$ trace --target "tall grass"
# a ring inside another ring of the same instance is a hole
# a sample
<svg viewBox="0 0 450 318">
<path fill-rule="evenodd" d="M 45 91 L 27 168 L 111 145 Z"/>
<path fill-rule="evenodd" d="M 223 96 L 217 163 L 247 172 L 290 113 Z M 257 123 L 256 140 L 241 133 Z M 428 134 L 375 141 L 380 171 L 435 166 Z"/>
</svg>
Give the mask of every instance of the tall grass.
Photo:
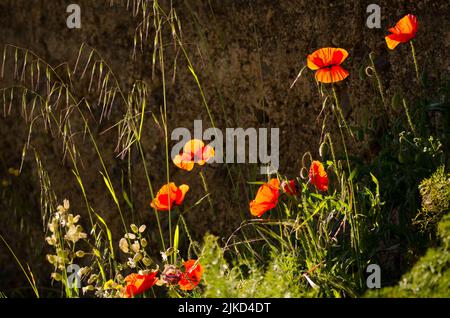
<svg viewBox="0 0 450 318">
<path fill-rule="evenodd" d="M 52 65 L 30 50 L 8 44 L 3 51 L 1 74 L 15 84 L 0 90 L 4 116 L 12 115 L 17 105 L 28 130 L 28 138 L 23 148 L 20 168 L 32 151 L 40 184 L 41 213 L 43 228 L 55 251 L 49 258 L 54 266 L 52 278 L 61 282 L 61 296 L 78 297 L 87 294 L 103 297 L 119 297 L 126 273 L 180 265 L 183 260 L 195 258 L 205 266 L 205 287 L 190 294 L 170 286 L 164 295 L 175 297 L 217 296 L 250 297 L 356 297 L 365 290 L 365 269 L 367 265 L 378 261 L 379 239 L 392 244 L 389 210 L 415 212 L 417 182 L 434 167 L 446 161 L 440 136 L 433 137 L 424 115 L 431 102 L 427 97 L 412 102 L 400 94 L 394 96 L 390 105 L 372 52 L 368 57 L 368 65 L 363 65 L 364 77 L 374 85 L 382 115 L 389 127 L 382 140 L 384 150 L 370 163 L 351 158 L 347 144 L 356 142 L 357 130 L 372 134 L 378 127 L 358 127 L 358 123 L 349 124 L 344 115 L 335 86 L 317 85 L 319 100 L 324 116 L 319 154 L 331 179 L 328 192 L 316 191 L 307 174 L 309 166 L 314 159 L 309 152 L 304 154 L 296 181 L 301 188 L 300 195 L 282 197 L 278 206 L 264 219 L 249 219 L 247 202 L 261 183 L 257 181 L 254 168 L 225 164 L 233 195 L 241 209 L 242 224 L 231 236 L 222 241 L 207 234 L 202 245 L 193 239 L 185 215 L 207 199 L 211 213 L 217 212 L 211 188 L 203 171 L 199 173 L 203 194 L 192 206 L 183 208 L 170 207 L 164 218 L 154 207 L 155 228 L 146 228 L 137 207 L 135 174 L 140 174 L 145 180 L 148 200 L 154 200 L 160 185 L 155 183 L 155 175 L 164 176 L 164 183 L 171 183 L 170 133 L 171 129 L 168 96 L 170 86 L 176 79 L 179 68 L 186 68 L 212 127 L 218 129 L 220 124 L 239 123 L 239 119 L 228 116 L 218 88 L 220 109 L 212 109 L 202 83 L 206 80 L 196 69 L 191 54 L 194 49 L 184 42 L 181 21 L 171 3 L 165 8 L 156 0 L 129 0 L 126 5 L 140 21 L 135 30 L 133 56 L 151 49 L 152 76 L 161 78 L 161 105 L 150 104 L 152 90 L 146 82 L 137 79 L 129 88 L 123 85 L 109 64 L 96 49 L 84 44 L 80 47 L 75 64 Z M 57 195 L 39 149 L 33 145 L 33 131 L 38 124 L 62 144 L 61 158 L 69 167 L 72 179 L 67 181 L 76 186 L 83 200 L 85 214 L 89 221 L 85 234 L 77 224 L 79 219 Z M 162 134 L 164 143 L 164 162 L 156 168 L 147 158 L 146 150 L 153 141 L 144 136 L 149 127 Z M 117 134 L 114 151 L 116 156 L 124 163 L 118 176 L 109 165 L 111 152 L 100 139 Z M 96 206 L 94 194 L 89 192 L 89 182 L 95 179 L 113 209 L 104 212 Z M 66 267 L 78 263 L 86 265 L 79 270 L 84 286 L 82 290 L 67 284 L 70 274 Z M 18 264 L 37 298 L 39 289 L 31 271 L 26 270 L 6 241 L 0 236 Z M 201 41 L 198 46 L 204 51 L 210 51 L 204 35 L 204 26 L 186 1 Z M 399 232 L 413 241 L 408 218 L 399 225 Z M 120 222 L 122 232 L 119 236 L 108 223 L 114 214 Z M 404 153 L 425 155 L 405 164 L 400 158 Z M 85 165 L 96 165 L 98 172 L 96 176 L 86 175 Z M 209 63 L 207 69 L 217 88 L 219 80 Z M 87 162 L 83 159 L 87 151 L 95 154 L 95 161 Z M 399 104 L 405 111 L 404 116 L 395 116 Z M 419 67 L 413 50 L 415 69 L 420 82 Z M 337 143 L 332 131 L 337 125 L 338 130 Z M 303 68 L 290 88 L 303 76 Z M 285 181 L 283 175 L 266 175 Z M 153 290 L 147 296 L 159 296 L 158 291 Z M 71 240 L 73 229 L 80 237 Z M 399 152 L 399 158 L 393 158 L 392 151 Z M 222 114 L 223 123 L 214 117 Z M 98 133 L 99 125 L 108 125 Z M 326 122 L 332 116 L 336 123 Z"/>
</svg>

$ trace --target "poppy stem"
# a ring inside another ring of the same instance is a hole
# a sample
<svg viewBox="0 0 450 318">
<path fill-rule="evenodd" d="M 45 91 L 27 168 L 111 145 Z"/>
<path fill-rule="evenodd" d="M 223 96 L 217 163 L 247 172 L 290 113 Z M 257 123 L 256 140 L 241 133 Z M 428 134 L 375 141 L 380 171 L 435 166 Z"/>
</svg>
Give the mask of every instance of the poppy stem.
<svg viewBox="0 0 450 318">
<path fill-rule="evenodd" d="M 328 144 L 330 148 L 331 155 L 334 166 L 334 169 L 338 179 L 340 179 L 340 175 L 334 149 L 334 146 L 331 137 L 329 133 L 326 133 L 322 145 L 328 142 Z"/>
<path fill-rule="evenodd" d="M 419 85 L 420 85 L 420 77 L 419 68 L 416 56 L 415 48 L 412 40 L 411 39 L 410 43 L 412 55 L 414 63 L 416 75 L 416 78 Z"/>
<path fill-rule="evenodd" d="M 377 82 L 378 88 L 382 102 L 384 108 L 386 111 L 386 106 L 384 94 L 383 89 L 384 91 L 383 86 L 381 80 L 376 69 L 374 58 L 375 53 L 373 52 L 372 51 L 369 55 L 373 72 L 374 72 L 375 78 Z"/>
<path fill-rule="evenodd" d="M 407 105 L 406 100 L 403 98 L 402 102 L 405 110 L 408 122 L 409 125 L 411 129 L 414 134 L 415 135 L 416 135 L 416 131 L 410 114 L 409 109 Z"/>
<path fill-rule="evenodd" d="M 334 85 L 332 88 L 333 94 L 335 101 L 335 107 L 333 108 L 337 121 L 338 126 L 339 128 L 343 146 L 344 148 L 345 156 L 349 173 L 350 176 L 351 172 L 350 164 L 349 160 L 347 146 L 345 140 L 345 138 L 339 118 L 336 109 L 339 113 L 340 117 L 343 121 L 344 125 L 349 132 L 353 136 L 346 122 L 339 105 L 339 100 L 338 100 L 335 88 L 334 89 Z"/>
<path fill-rule="evenodd" d="M 204 175 L 202 171 L 199 172 L 199 176 L 200 176 L 204 191 L 208 194 L 209 192 L 208 187 L 205 176 Z M 211 212 L 211 213 L 213 216 L 215 215 L 214 210 L 214 208 L 212 200 L 210 196 L 208 196 L 208 202 L 210 206 Z"/>
<path fill-rule="evenodd" d="M 333 96 L 335 101 L 335 105 L 339 115 L 338 119 L 339 118 L 341 119 L 344 126 L 352 138 L 355 138 L 352 131 L 351 130 L 348 125 L 343 114 L 340 104 L 334 85 L 332 87 Z"/>
</svg>

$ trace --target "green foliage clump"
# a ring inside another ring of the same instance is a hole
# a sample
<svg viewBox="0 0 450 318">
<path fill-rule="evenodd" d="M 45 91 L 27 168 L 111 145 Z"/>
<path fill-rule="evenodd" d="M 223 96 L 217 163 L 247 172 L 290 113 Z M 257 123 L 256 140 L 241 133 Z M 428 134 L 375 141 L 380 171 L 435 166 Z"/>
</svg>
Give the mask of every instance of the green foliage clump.
<svg viewBox="0 0 450 318">
<path fill-rule="evenodd" d="M 211 235 L 207 235 L 204 240 L 204 246 L 201 260 L 204 267 L 205 288 L 202 297 L 230 298 L 261 298 L 265 297 L 272 298 L 287 298 L 310 297 L 314 296 L 315 290 L 307 292 L 306 280 L 299 274 L 296 263 L 297 259 L 295 255 L 289 254 L 273 254 L 267 268 L 264 270 L 258 267 L 253 260 L 238 259 L 240 263 L 230 266 L 224 256 L 223 249 L 218 245 L 217 238 Z"/>
<path fill-rule="evenodd" d="M 434 297 L 432 298 L 450 297 L 450 214 L 447 214 L 438 225 L 438 233 L 442 243 L 440 247 L 428 249 L 426 253 L 414 266 L 411 271 L 404 275 L 398 285 L 393 287 L 388 287 L 378 290 L 369 291 L 365 296 L 370 297 Z"/>
<path fill-rule="evenodd" d="M 444 167 L 442 166 L 429 178 L 423 180 L 419 186 L 420 193 L 422 198 L 422 206 L 421 210 L 416 217 L 414 222 L 424 231 L 429 230 L 435 226 L 438 223 L 442 216 L 450 211 L 450 173 L 445 173 Z"/>
</svg>

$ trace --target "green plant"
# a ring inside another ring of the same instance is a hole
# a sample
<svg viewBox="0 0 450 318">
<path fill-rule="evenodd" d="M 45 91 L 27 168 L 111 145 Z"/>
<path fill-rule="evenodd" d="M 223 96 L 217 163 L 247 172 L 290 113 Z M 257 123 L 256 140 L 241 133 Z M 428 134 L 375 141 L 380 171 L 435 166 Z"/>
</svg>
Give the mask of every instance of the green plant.
<svg viewBox="0 0 450 318">
<path fill-rule="evenodd" d="M 450 235 L 450 214 L 447 214 L 438 225 L 438 233 L 442 244 L 438 247 L 428 249 L 425 255 L 418 260 L 411 270 L 400 279 L 400 283 L 396 286 L 383 288 L 379 290 L 370 291 L 366 293 L 366 297 L 421 297 L 444 298 L 450 297 L 450 251 L 449 247 Z"/>
<path fill-rule="evenodd" d="M 422 200 L 422 207 L 418 213 L 414 220 L 414 224 L 419 226 L 422 231 L 428 231 L 436 225 L 444 215 L 450 212 L 450 173 L 446 173 L 444 167 L 442 166 L 429 178 L 422 181 L 419 186 L 419 189 Z"/>
</svg>

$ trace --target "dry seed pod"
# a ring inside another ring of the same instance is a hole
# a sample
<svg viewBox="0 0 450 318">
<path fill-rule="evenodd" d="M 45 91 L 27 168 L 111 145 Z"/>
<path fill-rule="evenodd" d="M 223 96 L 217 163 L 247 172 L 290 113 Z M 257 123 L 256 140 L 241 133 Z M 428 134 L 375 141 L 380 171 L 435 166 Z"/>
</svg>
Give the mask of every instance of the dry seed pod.
<svg viewBox="0 0 450 318">
<path fill-rule="evenodd" d="M 122 238 L 119 242 L 119 248 L 120 248 L 122 252 L 127 253 L 129 253 L 129 246 L 127 240 L 124 238 Z"/>
<path fill-rule="evenodd" d="M 132 231 L 132 232 L 137 233 L 139 232 L 139 229 L 138 228 L 135 224 L 131 224 L 130 227 Z"/>
</svg>

